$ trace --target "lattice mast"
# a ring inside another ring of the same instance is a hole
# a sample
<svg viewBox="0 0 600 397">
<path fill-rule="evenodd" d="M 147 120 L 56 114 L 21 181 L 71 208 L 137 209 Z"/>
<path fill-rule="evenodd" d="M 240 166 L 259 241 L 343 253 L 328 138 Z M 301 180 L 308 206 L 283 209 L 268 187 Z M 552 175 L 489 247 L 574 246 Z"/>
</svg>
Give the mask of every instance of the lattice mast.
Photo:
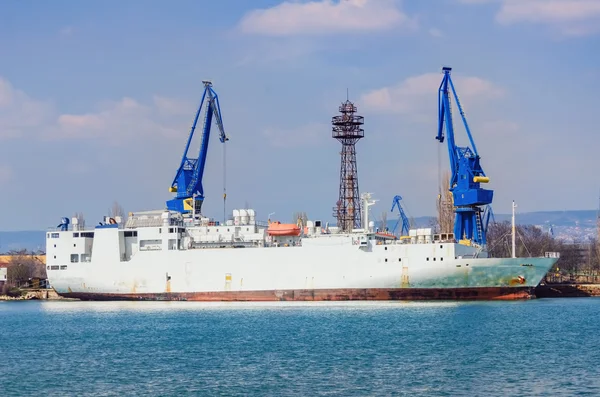
<svg viewBox="0 0 600 397">
<path fill-rule="evenodd" d="M 338 140 L 342 145 L 340 175 L 339 199 L 332 215 L 337 218 L 337 225 L 343 231 L 351 231 L 352 229 L 361 227 L 361 208 L 358 181 L 355 144 L 364 136 L 364 130 L 361 128 L 364 123 L 364 117 L 355 114 L 358 108 L 348 99 L 339 106 L 340 115 L 332 117 L 332 137 Z"/>
</svg>

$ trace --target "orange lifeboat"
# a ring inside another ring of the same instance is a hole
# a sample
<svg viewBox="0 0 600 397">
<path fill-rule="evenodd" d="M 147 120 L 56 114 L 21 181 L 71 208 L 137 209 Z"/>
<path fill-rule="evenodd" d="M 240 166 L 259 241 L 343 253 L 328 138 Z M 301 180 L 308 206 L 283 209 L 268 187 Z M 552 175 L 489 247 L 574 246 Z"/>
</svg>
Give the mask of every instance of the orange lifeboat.
<svg viewBox="0 0 600 397">
<path fill-rule="evenodd" d="M 270 236 L 300 236 L 300 227 L 295 224 L 283 224 L 279 222 L 271 222 L 268 227 L 267 232 Z"/>
</svg>

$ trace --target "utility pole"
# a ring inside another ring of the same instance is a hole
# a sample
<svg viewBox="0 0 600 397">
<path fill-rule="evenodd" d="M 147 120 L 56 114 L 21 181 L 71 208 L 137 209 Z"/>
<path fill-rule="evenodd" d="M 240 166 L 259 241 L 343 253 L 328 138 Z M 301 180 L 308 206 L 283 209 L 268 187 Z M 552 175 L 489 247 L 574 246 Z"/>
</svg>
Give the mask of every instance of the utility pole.
<svg viewBox="0 0 600 397">
<path fill-rule="evenodd" d="M 513 199 L 512 206 L 512 258 L 516 258 L 516 235 L 515 216 L 515 211 L 516 205 Z"/>
</svg>

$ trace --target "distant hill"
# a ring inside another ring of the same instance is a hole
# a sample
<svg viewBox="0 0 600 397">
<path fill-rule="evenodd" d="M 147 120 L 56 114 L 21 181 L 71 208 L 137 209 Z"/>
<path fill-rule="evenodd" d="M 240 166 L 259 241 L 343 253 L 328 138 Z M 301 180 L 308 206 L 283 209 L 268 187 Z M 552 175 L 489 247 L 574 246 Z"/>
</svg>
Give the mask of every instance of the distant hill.
<svg viewBox="0 0 600 397">
<path fill-rule="evenodd" d="M 596 227 L 597 210 L 580 210 L 578 211 L 546 211 L 523 213 L 517 213 L 516 217 L 517 223 L 522 224 L 547 225 L 564 226 Z M 511 221 L 511 214 L 498 214 L 494 216 L 497 222 L 506 220 Z"/>
<path fill-rule="evenodd" d="M 597 210 L 578 210 L 576 211 L 545 211 L 522 213 L 516 213 L 516 220 L 518 224 L 526 224 L 541 225 L 590 227 L 596 227 Z M 413 218 L 418 227 L 425 227 L 429 225 L 431 221 L 435 220 L 435 217 L 427 216 Z M 510 221 L 512 216 L 511 214 L 494 214 L 495 222 Z M 395 224 L 396 220 L 395 219 L 387 221 L 392 225 Z"/>
<path fill-rule="evenodd" d="M 585 239 L 596 235 L 596 224 L 597 210 L 579 210 L 575 211 L 544 211 L 524 213 L 517 213 L 517 224 L 529 224 L 538 225 L 547 231 L 551 225 L 555 235 L 563 238 L 572 239 Z M 0 231 L 0 254 L 13 250 L 25 249 L 33 251 L 41 250 L 45 251 L 45 231 L 26 231 L 4 232 Z M 417 227 L 428 227 L 436 217 L 423 216 L 414 218 Z M 495 214 L 495 219 L 497 222 L 510 221 L 512 215 L 508 214 Z M 388 217 L 388 227 L 392 228 L 396 222 L 395 216 L 391 214 Z"/>
<path fill-rule="evenodd" d="M 20 231 L 4 232 L 0 231 L 0 253 L 5 253 L 11 250 L 17 250 L 26 249 L 32 251 L 36 251 L 40 250 L 45 251 L 45 231 Z"/>
<path fill-rule="evenodd" d="M 567 240 L 579 240 L 583 241 L 597 236 L 597 210 L 576 210 L 574 211 L 545 211 L 522 213 L 517 213 L 516 218 L 517 224 L 528 225 L 535 225 L 541 227 L 544 231 L 549 232 L 551 226 L 554 236 Z M 414 218 L 415 223 L 414 227 L 429 227 L 436 218 L 425 216 Z M 510 221 L 512 216 L 511 214 L 495 214 L 493 219 L 497 222 Z M 388 218 L 388 226 L 391 230 L 396 223 L 396 219 L 392 219 Z"/>
</svg>

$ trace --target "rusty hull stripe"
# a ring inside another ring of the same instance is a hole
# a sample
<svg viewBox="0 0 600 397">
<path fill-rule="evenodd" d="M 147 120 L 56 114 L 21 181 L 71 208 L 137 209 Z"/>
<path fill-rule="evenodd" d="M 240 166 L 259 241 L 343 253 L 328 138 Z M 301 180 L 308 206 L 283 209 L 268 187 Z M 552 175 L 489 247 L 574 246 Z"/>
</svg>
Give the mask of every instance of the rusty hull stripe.
<svg viewBox="0 0 600 397">
<path fill-rule="evenodd" d="M 84 300 L 140 300 L 163 301 L 340 301 L 363 300 L 378 300 L 382 301 L 395 300 L 518 300 L 535 298 L 534 287 L 490 287 L 488 288 L 479 288 L 417 289 L 409 288 L 387 289 L 336 289 L 243 291 L 192 292 L 172 293 L 105 293 L 77 292 L 61 293 L 62 296 Z"/>
</svg>

